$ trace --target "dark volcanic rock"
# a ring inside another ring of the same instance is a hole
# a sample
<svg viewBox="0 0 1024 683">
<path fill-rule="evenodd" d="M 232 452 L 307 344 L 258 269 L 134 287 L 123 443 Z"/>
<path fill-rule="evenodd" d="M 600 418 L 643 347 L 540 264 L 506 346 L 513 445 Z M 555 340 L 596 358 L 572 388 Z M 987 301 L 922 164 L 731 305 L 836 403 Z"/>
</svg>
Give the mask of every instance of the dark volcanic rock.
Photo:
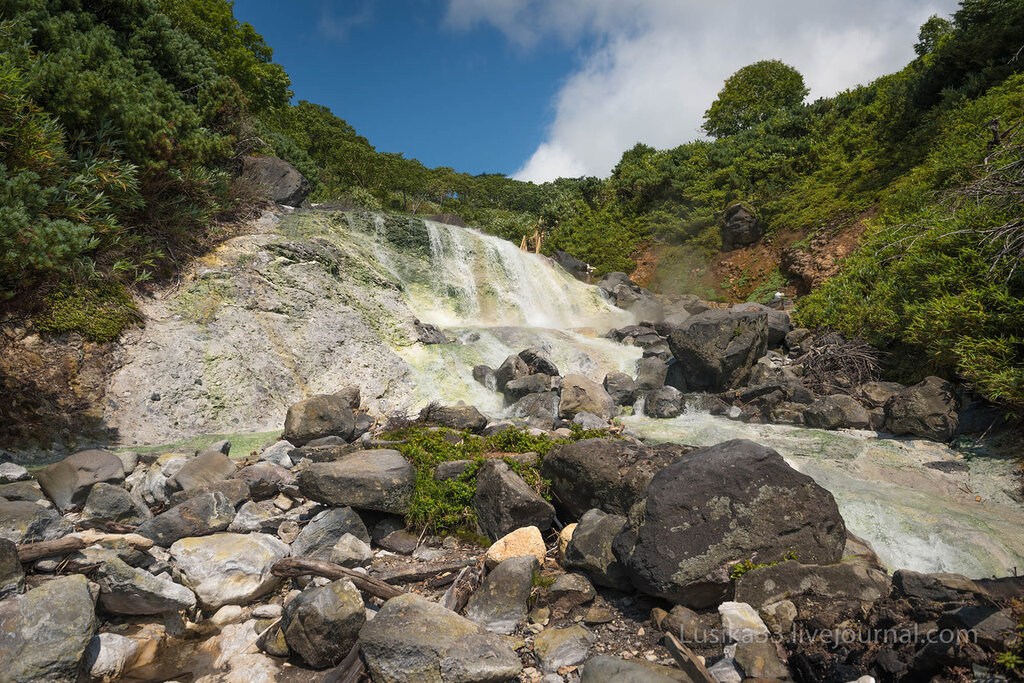
<svg viewBox="0 0 1024 683">
<path fill-rule="evenodd" d="M 475 406 L 461 405 L 447 406 L 431 405 L 421 411 L 420 418 L 427 422 L 459 431 L 466 430 L 475 433 L 479 433 L 487 426 L 488 420 Z"/>
<path fill-rule="evenodd" d="M 870 416 L 868 412 L 856 399 L 844 394 L 836 394 L 821 398 L 810 405 L 804 412 L 804 419 L 807 426 L 823 429 L 836 429 L 841 428 L 864 429 L 870 428 Z"/>
<path fill-rule="evenodd" d="M 307 588 L 286 605 L 280 623 L 280 627 L 289 650 L 297 655 L 311 667 L 321 669 L 336 665 L 346 656 L 358 638 L 360 629 L 366 621 L 366 610 L 359 592 L 349 580 L 340 580 L 321 587 Z"/>
<path fill-rule="evenodd" d="M 551 391 L 551 376 L 546 374 L 534 374 L 521 378 L 508 382 L 505 387 L 504 392 L 506 398 L 510 403 L 514 403 L 525 396 L 537 393 L 543 393 Z"/>
<path fill-rule="evenodd" d="M 355 417 L 350 406 L 351 398 L 343 392 L 331 395 L 317 395 L 294 404 L 288 409 L 282 438 L 297 446 L 302 446 L 315 439 L 333 435 L 348 441 L 352 438 Z"/>
<path fill-rule="evenodd" d="M 669 344 L 679 366 L 686 391 L 695 392 L 700 391 L 719 392 L 739 387 L 747 382 L 754 364 L 766 353 L 768 333 L 767 314 L 755 311 L 738 311 L 722 309 L 711 309 L 690 318 L 669 337 Z"/>
<path fill-rule="evenodd" d="M 655 418 L 671 418 L 676 417 L 682 413 L 685 407 L 684 395 L 676 388 L 669 386 L 665 386 L 655 391 L 651 392 L 645 397 L 644 406 L 644 415 Z"/>
<path fill-rule="evenodd" d="M 606 419 L 613 417 L 616 412 L 616 406 L 614 401 L 601 385 L 580 375 L 570 374 L 563 377 L 559 407 L 559 416 L 565 419 L 572 419 L 577 413 L 588 412 Z"/>
<path fill-rule="evenodd" d="M 203 494 L 190 499 L 141 524 L 136 532 L 150 539 L 157 545 L 167 547 L 182 538 L 203 536 L 227 529 L 236 515 L 234 507 L 223 494 L 218 492 Z"/>
<path fill-rule="evenodd" d="M 32 502 L 22 501 L 12 501 L 8 502 L 0 502 L 0 538 L 4 538 L 18 545 L 33 542 L 58 539 L 73 532 L 74 528 L 55 511 Z"/>
<path fill-rule="evenodd" d="M 359 451 L 337 461 L 311 464 L 298 474 L 299 489 L 306 497 L 326 505 L 337 506 L 350 506 L 358 509 L 399 514 L 403 514 L 407 511 L 415 483 L 415 469 L 396 450 L 379 449 Z"/>
<path fill-rule="evenodd" d="M 0 538 L 0 601 L 6 598 L 21 592 L 24 586 L 24 573 L 21 563 L 18 558 L 17 547 L 14 543 L 4 538 Z"/>
<path fill-rule="evenodd" d="M 296 207 L 300 206 L 309 195 L 310 185 L 307 179 L 287 161 L 273 156 L 245 156 L 243 160 L 242 176 L 254 184 L 265 193 L 266 197 L 279 204 Z"/>
<path fill-rule="evenodd" d="M 758 241 L 764 234 L 763 228 L 752 210 L 740 203 L 736 203 L 727 208 L 724 217 L 724 223 L 721 233 L 723 251 L 731 251 L 737 248 L 751 245 Z"/>
<path fill-rule="evenodd" d="M 340 507 L 326 510 L 316 515 L 302 530 L 292 543 L 291 549 L 294 556 L 305 556 L 326 560 L 330 558 L 331 548 L 346 534 L 351 534 L 362 541 L 370 543 L 370 536 L 361 518 L 349 507 Z"/>
<path fill-rule="evenodd" d="M 634 585 L 643 592 L 694 608 L 709 607 L 727 598 L 731 587 L 729 572 L 733 563 L 747 559 L 759 564 L 777 561 L 789 553 L 805 564 L 831 564 L 841 559 L 846 537 L 844 524 L 832 495 L 809 478 L 790 467 L 777 452 L 747 440 L 735 440 L 698 450 L 655 474 L 645 492 L 630 511 L 628 526 L 615 538 L 614 549 Z"/>
<path fill-rule="evenodd" d="M 556 251 L 552 257 L 555 262 L 575 278 L 585 283 L 589 282 L 590 277 L 589 272 L 589 266 L 581 260 L 563 251 Z"/>
<path fill-rule="evenodd" d="M 612 546 L 615 536 L 625 527 L 627 520 L 625 516 L 608 514 L 596 508 L 586 512 L 579 521 L 565 550 L 565 569 L 580 570 L 586 573 L 595 584 L 625 591 L 632 587 L 623 567 L 614 554 Z"/>
<path fill-rule="evenodd" d="M 554 508 L 527 484 L 500 459 L 488 459 L 477 473 L 477 489 L 472 503 L 477 513 L 480 527 L 493 541 L 521 527 L 534 526 L 543 531 L 551 527 L 554 516 Z"/>
<path fill-rule="evenodd" d="M 152 514 L 147 506 L 140 500 L 134 497 L 122 487 L 100 482 L 93 487 L 85 503 L 80 522 L 82 526 L 91 528 L 104 529 L 109 522 L 132 526 L 136 526 L 152 518 Z"/>
<path fill-rule="evenodd" d="M 537 560 L 534 556 L 512 557 L 499 563 L 485 578 L 482 584 L 471 596 L 465 610 L 465 617 L 492 632 L 501 635 L 512 633 L 520 622 L 525 620 L 532 588 L 533 575 L 539 568 Z"/>
<path fill-rule="evenodd" d="M 635 401 L 637 393 L 636 383 L 629 375 L 619 372 L 608 373 L 603 383 L 605 389 L 615 402 L 616 404 L 621 406 L 632 405 Z"/>
<path fill-rule="evenodd" d="M 896 435 L 909 434 L 938 441 L 949 441 L 956 432 L 958 424 L 958 400 L 951 384 L 937 377 L 928 377 L 920 383 L 897 392 L 885 403 L 886 428 Z"/>
<path fill-rule="evenodd" d="M 547 356 L 544 352 L 537 348 L 532 347 L 523 350 L 517 355 L 527 364 L 532 374 L 545 374 L 554 377 L 558 377 L 561 373 L 557 367 Z"/>
</svg>

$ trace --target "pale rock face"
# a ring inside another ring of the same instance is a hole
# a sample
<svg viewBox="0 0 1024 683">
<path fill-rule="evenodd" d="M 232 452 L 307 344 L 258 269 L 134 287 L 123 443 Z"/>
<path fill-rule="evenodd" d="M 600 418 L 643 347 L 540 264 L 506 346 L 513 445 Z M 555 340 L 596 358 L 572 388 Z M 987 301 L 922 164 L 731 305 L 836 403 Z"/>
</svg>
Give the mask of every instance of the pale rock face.
<svg viewBox="0 0 1024 683">
<path fill-rule="evenodd" d="M 181 570 L 183 583 L 194 591 L 202 605 L 215 609 L 228 604 L 244 605 L 273 590 L 280 584 L 281 579 L 272 575 L 271 568 L 275 562 L 288 556 L 290 549 L 286 544 L 271 536 L 259 533 L 248 534 L 219 533 L 208 536 L 184 538 L 174 543 L 169 550 L 174 564 Z"/>
<path fill-rule="evenodd" d="M 488 569 L 492 569 L 503 561 L 514 557 L 529 556 L 536 557 L 538 563 L 543 563 L 546 549 L 540 530 L 535 525 L 518 529 L 497 540 L 489 547 L 485 556 L 485 561 Z"/>
<path fill-rule="evenodd" d="M 718 608 L 722 621 L 723 632 L 733 641 L 739 643 L 752 642 L 758 639 L 766 639 L 770 633 L 755 609 L 746 603 L 724 602 Z"/>
<path fill-rule="evenodd" d="M 85 658 L 90 676 L 101 679 L 110 680 L 118 678 L 132 663 L 140 647 L 139 642 L 133 639 L 113 633 L 100 633 L 92 638 L 86 650 Z"/>
</svg>

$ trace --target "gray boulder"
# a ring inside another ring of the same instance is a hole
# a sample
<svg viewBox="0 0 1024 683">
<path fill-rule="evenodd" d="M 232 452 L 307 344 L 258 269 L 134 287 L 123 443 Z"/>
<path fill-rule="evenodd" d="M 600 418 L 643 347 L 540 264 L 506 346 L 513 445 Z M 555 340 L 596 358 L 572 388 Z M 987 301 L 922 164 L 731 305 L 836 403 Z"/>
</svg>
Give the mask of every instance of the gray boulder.
<svg viewBox="0 0 1024 683">
<path fill-rule="evenodd" d="M 121 459 L 106 450 L 94 449 L 78 452 L 37 472 L 36 477 L 41 487 L 58 508 L 64 510 L 84 504 L 89 492 L 94 484 L 102 482 L 120 485 L 124 480 L 125 475 Z"/>
<path fill-rule="evenodd" d="M 83 527 L 101 529 L 105 529 L 108 523 L 113 523 L 134 526 L 142 524 L 153 516 L 148 507 L 140 500 L 134 497 L 122 487 L 100 482 L 95 485 L 90 492 L 82 512 L 80 523 Z"/>
<path fill-rule="evenodd" d="M 228 456 L 218 450 L 206 450 L 188 460 L 174 476 L 170 478 L 170 483 L 185 491 L 192 491 L 228 478 L 236 471 L 236 465 Z"/>
<path fill-rule="evenodd" d="M 474 380 L 492 391 L 496 390 L 495 370 L 484 364 L 473 366 L 472 373 Z"/>
<path fill-rule="evenodd" d="M 349 533 L 345 533 L 330 549 L 328 561 L 349 568 L 361 567 L 369 565 L 373 558 L 373 552 L 370 544 Z"/>
<path fill-rule="evenodd" d="M 937 441 L 949 441 L 957 431 L 959 402 L 951 384 L 937 377 L 928 377 L 920 383 L 904 389 L 893 395 L 885 404 L 886 428 L 894 434 L 901 435 L 907 434 Z"/>
<path fill-rule="evenodd" d="M 679 669 L 654 664 L 640 659 L 624 660 L 608 655 L 600 655 L 586 661 L 583 667 L 580 683 L 690 683 L 691 679 Z"/>
<path fill-rule="evenodd" d="M 608 514 L 596 508 L 586 512 L 579 521 L 566 547 L 564 559 L 565 569 L 584 571 L 595 584 L 623 591 L 629 590 L 632 586 L 624 568 L 615 556 L 612 546 L 614 539 L 625 527 L 627 520 L 625 516 Z"/>
<path fill-rule="evenodd" d="M 534 347 L 522 350 L 518 355 L 527 365 L 532 374 L 545 374 L 553 377 L 557 377 L 561 374 L 558 368 L 543 351 Z"/>
<path fill-rule="evenodd" d="M 496 540 L 522 527 L 534 526 L 543 531 L 550 528 L 555 514 L 554 507 L 545 500 L 503 461 L 495 458 L 487 460 L 479 470 L 477 476 L 477 486 L 473 501 L 480 527 L 489 538 Z"/>
<path fill-rule="evenodd" d="M 767 315 L 768 336 L 767 341 L 769 348 L 777 349 L 784 344 L 786 337 L 793 329 L 790 317 L 787 312 L 775 309 L 756 303 L 742 303 L 731 306 L 731 310 L 763 312 Z"/>
<path fill-rule="evenodd" d="M 367 622 L 360 631 L 361 651 L 371 679 L 396 683 L 414 683 L 422 681 L 473 683 L 497 683 L 515 678 L 523 668 L 519 657 L 499 636 L 441 606 L 415 594 L 406 594 L 388 600 L 373 619 Z"/>
<path fill-rule="evenodd" d="M 734 600 L 748 604 L 759 610 L 782 599 L 797 600 L 805 596 L 832 605 L 841 602 L 872 603 L 889 595 L 892 584 L 887 574 L 862 562 L 852 562 L 846 561 L 830 565 L 808 565 L 793 561 L 786 562 L 746 572 L 736 583 Z"/>
<path fill-rule="evenodd" d="M 551 380 L 551 376 L 546 374 L 533 374 L 525 377 L 510 381 L 505 385 L 504 394 L 507 400 L 512 404 L 527 395 L 537 393 L 550 392 L 552 387 Z"/>
<path fill-rule="evenodd" d="M 649 448 L 621 439 L 595 438 L 552 447 L 541 463 L 541 476 L 550 481 L 552 496 L 557 507 L 572 519 L 577 519 L 592 508 L 599 508 L 609 513 L 625 515 L 649 483 L 654 473 L 685 452 L 685 447 L 667 444 Z"/>
<path fill-rule="evenodd" d="M 314 668 L 321 669 L 336 665 L 346 656 L 359 637 L 359 630 L 366 621 L 366 610 L 359 592 L 349 580 L 340 580 L 321 587 L 308 588 L 285 605 L 280 625 L 287 646 L 292 653 L 297 655 L 308 665 Z"/>
<path fill-rule="evenodd" d="M 561 250 L 556 250 L 551 259 L 575 278 L 585 283 L 589 283 L 589 266 L 581 260 Z"/>
<path fill-rule="evenodd" d="M 612 398 L 616 405 L 623 406 L 632 405 L 635 401 L 637 393 L 637 387 L 635 381 L 627 374 L 620 372 L 608 373 L 603 381 L 603 385 L 606 391 Z"/>
<path fill-rule="evenodd" d="M 775 451 L 746 440 L 733 440 L 695 451 L 658 472 L 630 512 L 628 525 L 615 539 L 613 547 L 636 589 L 696 609 L 712 606 L 726 599 L 732 587 L 729 574 L 732 565 L 745 559 L 759 564 L 777 561 L 791 553 L 801 562 L 812 564 L 832 564 L 841 558 L 847 533 L 833 496 L 809 477 L 794 470 Z"/>
<path fill-rule="evenodd" d="M 111 558 L 102 564 L 95 572 L 93 578 L 100 585 L 99 605 L 108 612 L 121 615 L 147 615 L 172 613 L 193 608 L 196 603 L 195 595 L 186 587 L 167 579 L 157 577 L 142 569 L 134 568 L 117 558 Z"/>
<path fill-rule="evenodd" d="M 512 557 L 499 563 L 486 577 L 481 585 L 471 596 L 465 610 L 465 615 L 469 620 L 479 624 L 489 631 L 501 635 L 511 634 L 520 622 L 524 621 L 527 615 L 534 573 L 540 568 L 537 560 L 534 556 Z"/>
<path fill-rule="evenodd" d="M 35 503 L 24 501 L 0 502 L 0 537 L 8 540 L 18 545 L 34 542 L 59 539 L 73 532 L 74 528 L 55 511 Z"/>
<path fill-rule="evenodd" d="M 479 433 L 487 426 L 488 420 L 475 406 L 460 404 L 455 406 L 447 406 L 431 405 L 420 412 L 420 420 L 459 431 L 468 431 L 474 433 Z"/>
<path fill-rule="evenodd" d="M 17 553 L 17 546 L 9 540 L 0 537 L 0 600 L 20 593 L 24 587 L 24 572 Z"/>
<path fill-rule="evenodd" d="M 723 309 L 710 309 L 689 319 L 669 337 L 669 345 L 680 369 L 686 392 L 720 392 L 741 386 L 747 382 L 754 364 L 766 353 L 768 333 L 767 314 L 755 311 L 739 311 Z"/>
<path fill-rule="evenodd" d="M 286 518 L 286 514 L 269 501 L 247 501 L 237 511 L 227 530 L 233 532 L 241 533 L 256 532 L 276 533 L 282 523 Z"/>
<path fill-rule="evenodd" d="M 350 534 L 367 543 L 370 541 L 370 536 L 361 518 L 349 507 L 337 507 L 320 512 L 306 525 L 292 543 L 292 555 L 311 557 L 317 559 L 329 560 L 333 546 L 346 534 Z"/>
<path fill-rule="evenodd" d="M 270 200 L 287 206 L 298 207 L 306 200 L 310 191 L 310 185 L 307 179 L 293 166 L 285 160 L 272 156 L 244 156 L 243 160 L 242 177 L 252 183 Z"/>
<path fill-rule="evenodd" d="M 150 539 L 158 546 L 166 547 L 182 538 L 207 535 L 228 528 L 235 516 L 235 509 L 222 493 L 205 493 L 190 499 L 146 521 L 137 528 L 137 533 Z"/>
<path fill-rule="evenodd" d="M 553 392 L 530 394 L 520 399 L 510 407 L 508 412 L 511 417 L 526 419 L 531 425 L 544 429 L 550 429 L 553 424 L 558 412 L 559 398 L 558 394 Z"/>
<path fill-rule="evenodd" d="M 299 490 L 308 498 L 327 505 L 398 514 L 403 514 L 407 511 L 415 484 L 415 468 L 395 450 L 361 450 L 337 461 L 311 464 L 298 474 Z"/>
<path fill-rule="evenodd" d="M 659 389 L 647 394 L 644 401 L 644 415 L 655 418 L 673 418 L 679 416 L 683 411 L 685 407 L 684 395 L 676 388 L 669 386 L 664 386 Z"/>
<path fill-rule="evenodd" d="M 19 683 L 50 681 L 76 683 L 83 676 L 85 665 L 85 652 L 98 627 L 95 611 L 95 599 L 89 588 L 88 580 L 82 575 L 72 575 L 54 579 L 24 594 L 0 602 L 0 674 L 4 681 Z"/>
<path fill-rule="evenodd" d="M 588 656 L 591 646 L 596 639 L 593 633 L 581 625 L 576 624 L 563 628 L 548 628 L 536 637 L 534 643 L 534 654 L 538 660 L 542 671 L 549 674 L 556 672 L 564 667 L 581 665 Z"/>
<path fill-rule="evenodd" d="M 29 480 L 31 476 L 25 468 L 13 462 L 0 462 L 0 485 Z"/>
<path fill-rule="evenodd" d="M 634 284 L 627 274 L 622 272 L 613 272 L 607 274 L 598 281 L 597 285 L 606 295 L 612 295 L 617 287 L 621 285 L 631 286 Z"/>
<path fill-rule="evenodd" d="M 226 604 L 245 605 L 277 588 L 283 580 L 273 575 L 271 569 L 276 562 L 288 556 L 290 548 L 278 539 L 262 533 L 241 534 L 219 533 L 208 536 L 184 538 L 174 543 L 169 550 L 174 565 L 181 573 L 183 585 L 193 590 L 202 605 L 213 611 Z"/>
<path fill-rule="evenodd" d="M 240 469 L 233 474 L 231 478 L 245 483 L 248 487 L 249 493 L 254 500 L 264 500 L 275 496 L 279 493 L 296 486 L 297 482 L 296 476 L 287 469 L 269 462 L 259 462 Z"/>
<path fill-rule="evenodd" d="M 355 416 L 350 406 L 351 398 L 345 391 L 330 395 L 317 395 L 292 405 L 287 412 L 282 438 L 299 447 L 315 439 L 333 435 L 350 442 L 354 429 Z"/>
<path fill-rule="evenodd" d="M 616 404 L 612 398 L 601 385 L 580 375 L 568 374 L 562 380 L 562 384 L 559 408 L 559 415 L 564 419 L 572 419 L 577 413 L 588 412 L 606 418 L 612 418 L 616 413 Z"/>
<path fill-rule="evenodd" d="M 804 410 L 804 421 L 807 426 L 822 429 L 836 429 L 840 428 L 863 429 L 869 429 L 871 424 L 870 413 L 855 399 L 845 394 L 835 394 L 818 399 Z"/>
<path fill-rule="evenodd" d="M 518 355 L 510 355 L 505 360 L 494 372 L 494 388 L 498 391 L 504 391 L 506 385 L 511 381 L 525 377 L 530 374 L 530 369 L 526 362 Z"/>
<path fill-rule="evenodd" d="M 655 391 L 665 386 L 666 379 L 668 371 L 668 364 L 662 359 L 655 357 L 647 357 L 638 361 L 637 368 L 636 388 L 639 393 L 643 393 Z"/>
<path fill-rule="evenodd" d="M 874 381 L 862 384 L 857 389 L 857 395 L 868 405 L 872 407 L 883 407 L 891 397 L 900 391 L 905 389 L 904 385 L 894 382 Z"/>
</svg>

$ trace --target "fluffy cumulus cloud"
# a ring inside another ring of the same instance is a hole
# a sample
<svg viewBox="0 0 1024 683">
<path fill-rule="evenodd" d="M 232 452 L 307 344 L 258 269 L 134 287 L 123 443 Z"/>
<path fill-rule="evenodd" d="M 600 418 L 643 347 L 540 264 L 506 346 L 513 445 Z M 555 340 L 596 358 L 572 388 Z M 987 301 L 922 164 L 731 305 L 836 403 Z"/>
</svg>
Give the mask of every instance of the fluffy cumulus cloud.
<svg viewBox="0 0 1024 683">
<path fill-rule="evenodd" d="M 540 182 L 560 177 L 607 175 L 625 150 L 640 141 L 664 149 L 699 137 L 703 114 L 728 76 L 741 67 L 762 59 L 780 59 L 800 70 L 811 92 L 809 99 L 828 96 L 903 67 L 912 57 L 918 28 L 931 14 L 949 15 L 957 8 L 957 0 L 714 0 L 449 0 L 446 23 L 462 31 L 489 23 L 524 51 L 545 40 L 557 40 L 583 50 L 579 70 L 569 75 L 552 104 L 554 115 L 544 140 L 516 173 L 517 178 Z"/>
</svg>

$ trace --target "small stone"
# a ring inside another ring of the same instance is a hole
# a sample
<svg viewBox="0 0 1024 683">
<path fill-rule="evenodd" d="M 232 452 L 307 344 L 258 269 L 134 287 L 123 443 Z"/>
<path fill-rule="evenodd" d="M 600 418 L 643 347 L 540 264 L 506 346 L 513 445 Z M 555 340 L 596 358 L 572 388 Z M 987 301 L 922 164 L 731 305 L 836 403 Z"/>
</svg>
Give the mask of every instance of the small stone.
<svg viewBox="0 0 1024 683">
<path fill-rule="evenodd" d="M 27 470 L 23 467 L 15 463 L 8 462 L 4 462 L 0 464 L 0 484 L 6 484 L 29 480 L 30 476 Z"/>
<path fill-rule="evenodd" d="M 210 616 L 210 622 L 220 627 L 230 624 L 242 621 L 245 617 L 245 611 L 241 606 L 235 605 L 225 605 L 217 610 L 211 618 Z"/>
<path fill-rule="evenodd" d="M 767 628 L 756 611 L 747 603 L 725 602 L 719 605 L 718 610 L 721 616 L 723 632 L 732 642 L 740 643 L 766 639 L 769 633 Z"/>
<path fill-rule="evenodd" d="M 329 561 L 348 568 L 367 566 L 373 558 L 373 552 L 369 544 L 350 533 L 345 533 L 330 549 Z"/>
<path fill-rule="evenodd" d="M 282 605 L 275 603 L 270 603 L 263 605 L 259 605 L 253 608 L 252 613 L 252 617 L 259 619 L 275 619 L 281 616 L 283 609 Z"/>
<path fill-rule="evenodd" d="M 565 566 L 565 556 L 567 547 L 572 538 L 574 532 L 578 524 L 574 522 L 565 526 L 559 534 L 558 541 L 558 560 L 561 565 Z"/>
<path fill-rule="evenodd" d="M 540 662 L 541 670 L 548 673 L 556 673 L 561 667 L 576 666 L 583 663 L 589 653 L 591 645 L 595 639 L 594 634 L 584 627 L 577 625 L 573 625 L 568 627 L 559 629 L 549 628 L 538 635 L 534 642 L 534 653 Z"/>
<path fill-rule="evenodd" d="M 96 679 L 111 680 L 119 678 L 133 663 L 141 645 L 137 640 L 113 633 L 100 633 L 93 637 L 88 646 L 85 655 L 85 667 L 91 677 Z"/>
<path fill-rule="evenodd" d="M 488 574 L 481 585 L 470 598 L 465 611 L 466 618 L 497 634 L 509 634 L 527 615 L 527 603 L 531 594 L 533 575 L 539 566 L 535 557 L 529 556 L 511 558 L 504 561 Z"/>
</svg>

